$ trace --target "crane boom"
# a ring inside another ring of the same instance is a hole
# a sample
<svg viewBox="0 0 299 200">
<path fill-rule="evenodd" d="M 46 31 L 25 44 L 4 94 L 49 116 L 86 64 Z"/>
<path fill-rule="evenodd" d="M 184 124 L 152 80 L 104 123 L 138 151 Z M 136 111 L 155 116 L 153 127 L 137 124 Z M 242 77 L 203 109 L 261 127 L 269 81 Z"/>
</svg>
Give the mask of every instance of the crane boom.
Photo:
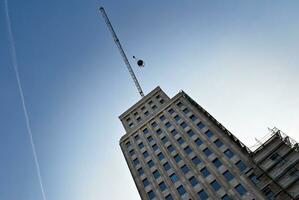
<svg viewBox="0 0 299 200">
<path fill-rule="evenodd" d="M 99 9 L 102 15 L 109 30 L 112 35 L 114 41 L 122 57 L 131 76 L 131 77 L 133 80 L 138 91 L 142 98 L 143 96 L 144 98 L 144 94 L 140 85 L 130 64 L 129 60 L 128 60 L 126 55 L 116 34 L 108 17 L 106 13 L 104 8 L 103 7 L 99 7 L 101 8 Z"/>
</svg>

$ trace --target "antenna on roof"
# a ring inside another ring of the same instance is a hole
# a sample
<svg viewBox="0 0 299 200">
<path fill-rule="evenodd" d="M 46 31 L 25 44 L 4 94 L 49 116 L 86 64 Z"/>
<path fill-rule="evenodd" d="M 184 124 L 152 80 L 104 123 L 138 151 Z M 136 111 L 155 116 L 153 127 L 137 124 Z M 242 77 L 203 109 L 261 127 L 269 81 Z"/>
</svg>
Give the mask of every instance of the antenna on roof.
<svg viewBox="0 0 299 200">
<path fill-rule="evenodd" d="M 99 9 L 111 34 L 112 34 L 113 39 L 122 57 L 131 76 L 131 77 L 133 80 L 138 91 L 142 98 L 144 97 L 144 94 L 140 85 L 130 64 L 130 63 L 125 53 L 117 36 L 107 15 L 104 8 L 103 7 L 99 7 L 101 8 Z M 138 60 L 137 62 L 138 66 L 143 66 L 144 64 L 145 63 L 141 60 Z"/>
</svg>

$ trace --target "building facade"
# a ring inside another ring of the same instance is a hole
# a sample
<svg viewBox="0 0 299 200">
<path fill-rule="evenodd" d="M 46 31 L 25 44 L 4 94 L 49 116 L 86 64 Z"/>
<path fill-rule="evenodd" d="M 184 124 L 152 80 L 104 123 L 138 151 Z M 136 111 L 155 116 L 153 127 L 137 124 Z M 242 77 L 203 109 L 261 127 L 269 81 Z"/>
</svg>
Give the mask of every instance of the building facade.
<svg viewBox="0 0 299 200">
<path fill-rule="evenodd" d="M 158 87 L 152 91 L 120 116 L 120 119 L 127 133 L 120 140 L 120 145 L 125 158 L 139 193 L 142 199 L 164 199 L 168 200 L 175 199 L 221 199 L 225 200 L 234 199 L 267 199 L 265 192 L 258 187 L 255 181 L 252 177 L 255 176 L 257 180 L 263 180 L 259 170 L 263 170 L 260 153 L 257 151 L 255 155 L 240 141 L 205 110 L 182 91 L 172 98 L 170 98 Z M 265 180 L 268 181 L 270 178 L 266 176 Z M 260 162 L 260 167 L 255 164 Z"/>
</svg>

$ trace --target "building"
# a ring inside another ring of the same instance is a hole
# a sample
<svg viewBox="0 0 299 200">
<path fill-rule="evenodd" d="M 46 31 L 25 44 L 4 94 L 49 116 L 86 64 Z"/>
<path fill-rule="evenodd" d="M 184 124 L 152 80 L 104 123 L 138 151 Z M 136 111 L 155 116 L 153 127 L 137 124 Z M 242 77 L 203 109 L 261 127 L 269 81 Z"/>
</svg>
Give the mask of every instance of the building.
<svg viewBox="0 0 299 200">
<path fill-rule="evenodd" d="M 271 176 L 261 176 L 261 172 L 271 171 L 263 167 L 265 163 L 260 161 L 264 159 L 263 150 L 258 150 L 254 153 L 241 142 L 220 123 L 186 94 L 182 91 L 177 94 L 173 98 L 169 98 L 159 87 L 157 87 L 120 116 L 120 119 L 127 133 L 120 140 L 120 145 L 136 186 L 142 199 L 164 199 L 168 200 L 175 199 L 221 199 L 225 200 L 232 199 L 267 199 L 264 186 L 268 184 Z M 270 188 L 276 196 L 277 188 Z M 260 181 L 260 185 L 264 184 L 261 188 L 257 186 L 256 181 Z"/>
</svg>

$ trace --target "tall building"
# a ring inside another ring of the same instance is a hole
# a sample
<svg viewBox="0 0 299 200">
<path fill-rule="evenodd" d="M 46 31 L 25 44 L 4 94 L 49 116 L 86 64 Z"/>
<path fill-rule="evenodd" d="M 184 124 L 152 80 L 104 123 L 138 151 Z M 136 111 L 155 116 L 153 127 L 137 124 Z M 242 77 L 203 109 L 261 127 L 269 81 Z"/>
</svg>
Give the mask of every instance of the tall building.
<svg viewBox="0 0 299 200">
<path fill-rule="evenodd" d="M 235 199 L 268 199 L 267 195 L 270 196 L 265 189 L 270 183 L 271 176 L 263 176 L 260 174 L 270 170 L 263 167 L 265 163 L 260 161 L 264 159 L 262 150 L 258 150 L 254 153 L 249 149 L 231 133 L 220 123 L 186 94 L 182 91 L 177 94 L 173 98 L 169 98 L 158 86 L 120 116 L 120 119 L 127 133 L 120 140 L 120 145 L 136 186 L 142 199 L 154 199 L 158 200 L 163 199 L 169 200 L 174 199 L 214 199 L 220 199 L 224 200 Z M 275 192 L 280 191 L 275 181 L 276 186 L 269 189 L 273 194 L 271 198 L 277 194 Z M 257 180 L 259 183 L 262 186 L 257 186 Z"/>
</svg>

